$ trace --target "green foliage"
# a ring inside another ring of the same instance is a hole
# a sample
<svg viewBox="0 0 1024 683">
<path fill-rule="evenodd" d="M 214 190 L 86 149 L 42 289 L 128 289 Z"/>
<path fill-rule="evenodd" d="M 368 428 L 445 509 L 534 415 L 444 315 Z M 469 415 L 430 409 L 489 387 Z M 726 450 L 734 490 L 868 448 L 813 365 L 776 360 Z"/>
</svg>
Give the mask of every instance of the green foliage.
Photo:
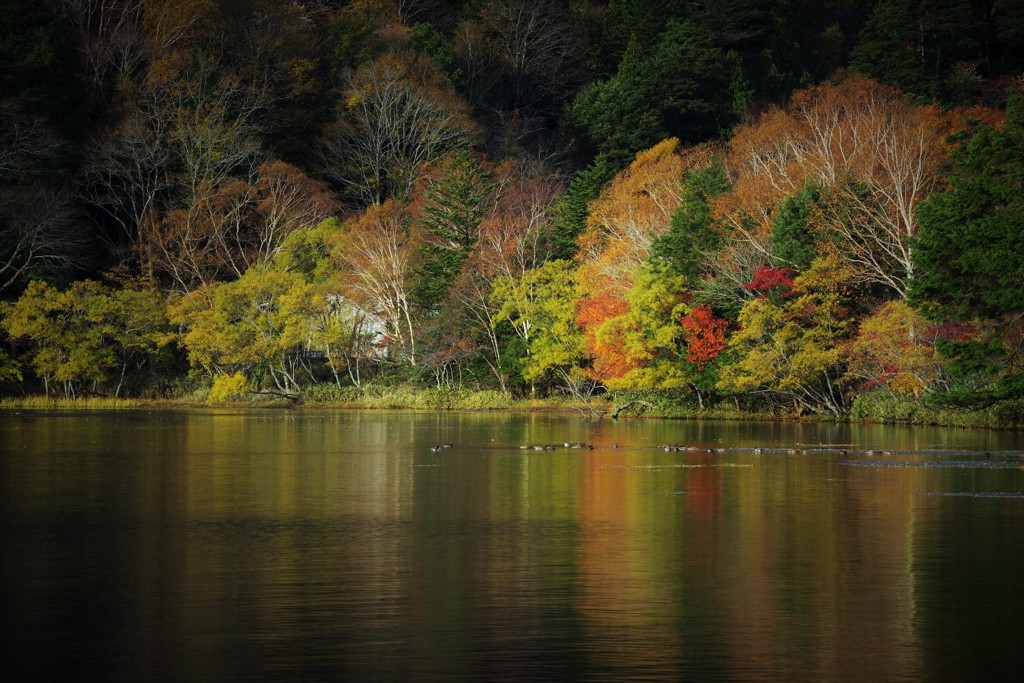
<svg viewBox="0 0 1024 683">
<path fill-rule="evenodd" d="M 819 196 L 819 190 L 814 184 L 807 184 L 797 193 L 787 198 L 779 208 L 773 219 L 773 227 L 771 239 L 775 267 L 790 267 L 800 271 L 805 270 L 817 255 L 817 247 L 809 221 Z"/>
<path fill-rule="evenodd" d="M 470 152 L 459 150 L 448 155 L 440 164 L 440 173 L 430 184 L 425 193 L 427 202 L 422 211 L 420 222 L 425 244 L 419 249 L 419 263 L 416 269 L 417 280 L 412 293 L 413 300 L 427 313 L 435 313 L 445 298 L 462 265 L 478 239 L 480 223 L 494 201 L 493 193 L 495 186 L 491 173 L 483 169 Z"/>
<path fill-rule="evenodd" d="M 339 386 L 334 383 L 316 383 L 303 388 L 302 395 L 302 403 L 313 405 L 321 404 L 330 405 L 343 405 L 357 401 L 362 394 L 362 388 L 354 386 Z"/>
<path fill-rule="evenodd" d="M 979 128 L 964 145 L 949 155 L 950 189 L 933 195 L 918 207 L 920 228 L 914 253 L 914 263 L 919 274 L 911 284 L 910 296 L 931 318 L 968 320 L 978 316 L 991 319 L 1024 312 L 1024 259 L 1019 258 L 1024 240 L 1024 140 L 1024 96 L 1016 95 L 1007 107 L 1007 120 L 1002 131 L 985 126 Z"/>
<path fill-rule="evenodd" d="M 850 67 L 899 87 L 909 94 L 926 101 L 930 99 L 963 97 L 965 88 L 970 89 L 969 79 L 957 81 L 956 66 L 978 59 L 978 54 L 991 49 L 990 57 L 998 53 L 997 27 L 1012 19 L 1012 14 L 988 10 L 966 0 L 881 0 L 873 9 L 850 56 Z"/>
<path fill-rule="evenodd" d="M 21 371 L 20 365 L 16 360 L 11 358 L 5 351 L 0 350 L 0 384 L 4 384 L 14 382 L 20 382 L 23 378 Z M 3 312 L 0 312 L 1 317 Z"/>
<path fill-rule="evenodd" d="M 452 44 L 438 28 L 433 23 L 425 22 L 419 22 L 410 27 L 409 44 L 412 49 L 428 55 L 434 63 L 445 72 L 447 81 L 452 85 L 461 85 L 464 80 L 463 72 L 454 65 L 456 60 Z"/>
<path fill-rule="evenodd" d="M 672 215 L 669 231 L 665 235 L 654 238 L 651 248 L 651 259 L 664 261 L 671 269 L 693 280 L 705 274 L 706 259 L 718 249 L 721 237 L 714 227 L 709 202 L 729 189 L 729 181 L 721 161 L 717 161 L 692 173 L 687 178 L 686 190 L 681 202 Z"/>
<path fill-rule="evenodd" d="M 574 258 L 578 249 L 577 238 L 585 230 L 589 204 L 598 197 L 614 176 L 616 171 L 614 166 L 605 155 L 599 155 L 592 163 L 574 176 L 565 191 L 557 198 L 553 211 L 553 218 L 547 227 L 545 236 L 551 247 L 551 260 Z"/>
<path fill-rule="evenodd" d="M 1021 428 L 1024 424 L 1024 400 L 1002 400 L 981 408 L 966 408 L 952 404 L 943 405 L 934 401 L 918 400 L 895 396 L 886 391 L 859 394 L 851 404 L 849 416 L 851 420 L 892 424 L 929 425 L 982 428 Z"/>
<path fill-rule="evenodd" d="M 613 163 L 623 165 L 636 153 L 671 135 L 687 142 L 701 141 L 717 136 L 732 123 L 732 71 L 725 53 L 715 46 L 711 34 L 696 23 L 670 20 L 653 48 L 644 48 L 639 37 L 632 36 L 615 76 L 584 87 L 565 113 L 568 130 L 582 137 L 594 151 L 606 154 Z"/>
</svg>

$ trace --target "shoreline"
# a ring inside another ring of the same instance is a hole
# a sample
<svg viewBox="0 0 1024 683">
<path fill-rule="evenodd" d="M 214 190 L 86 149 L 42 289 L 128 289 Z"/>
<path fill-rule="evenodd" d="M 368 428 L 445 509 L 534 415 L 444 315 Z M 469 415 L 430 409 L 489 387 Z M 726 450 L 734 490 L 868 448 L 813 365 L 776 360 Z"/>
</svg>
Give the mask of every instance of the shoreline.
<svg viewBox="0 0 1024 683">
<path fill-rule="evenodd" d="M 574 415 L 591 420 L 691 420 L 898 425 L 947 427 L 965 429 L 1024 430 L 1024 406 L 1017 402 L 977 409 L 929 407 L 918 401 L 882 401 L 875 405 L 853 405 L 847 414 L 839 416 L 816 414 L 801 415 L 737 409 L 734 405 L 695 409 L 682 405 L 652 406 L 638 413 L 630 412 L 613 417 L 616 402 L 605 400 L 585 404 L 555 399 L 516 399 L 504 394 L 501 401 L 481 401 L 475 392 L 438 395 L 428 390 L 414 391 L 405 389 L 396 395 L 386 393 L 345 401 L 296 401 L 278 397 L 211 402 L 194 397 L 162 398 L 48 397 L 42 396 L 0 397 L 0 412 L 60 410 L 103 411 L 192 411 L 208 409 L 216 410 L 275 411 L 286 410 L 306 412 L 327 411 L 377 411 L 381 410 L 446 413 L 491 413 L 502 412 Z M 487 398 L 495 399 L 499 392 L 485 392 Z"/>
</svg>

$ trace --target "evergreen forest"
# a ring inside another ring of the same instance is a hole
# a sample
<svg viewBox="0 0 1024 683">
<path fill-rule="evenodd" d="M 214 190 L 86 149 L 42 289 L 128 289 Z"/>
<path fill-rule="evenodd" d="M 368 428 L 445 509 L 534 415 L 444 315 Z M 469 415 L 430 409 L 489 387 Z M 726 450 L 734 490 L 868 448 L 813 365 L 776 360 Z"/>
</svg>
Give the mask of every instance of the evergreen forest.
<svg viewBox="0 0 1024 683">
<path fill-rule="evenodd" d="M 1024 425 L 1024 2 L 999 0 L 0 0 L 0 315 L 0 394 L 9 397 L 119 397 L 219 402 L 266 399 L 340 405 L 399 389 L 435 398 L 476 396 L 484 408 L 529 400 L 673 415 L 750 414 L 921 421 L 942 411 L 987 411 L 991 424 Z"/>
</svg>

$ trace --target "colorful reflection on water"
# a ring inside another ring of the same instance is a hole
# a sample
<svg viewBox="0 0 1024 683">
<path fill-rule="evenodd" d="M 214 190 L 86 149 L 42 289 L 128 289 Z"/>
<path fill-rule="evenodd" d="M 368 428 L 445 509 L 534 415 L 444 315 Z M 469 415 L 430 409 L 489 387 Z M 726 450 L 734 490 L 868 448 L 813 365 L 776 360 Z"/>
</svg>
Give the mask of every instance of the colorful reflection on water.
<svg viewBox="0 0 1024 683">
<path fill-rule="evenodd" d="M 1020 433 L 862 426 L 650 421 L 596 422 L 547 415 L 213 412 L 23 414 L 0 415 L 0 463 L 3 603 L 10 627 L 2 670 L 23 680 L 97 676 L 113 680 L 742 680 L 896 680 L 1021 679 L 1024 596 L 1016 589 L 1024 562 L 1024 477 Z M 564 442 L 583 442 L 594 448 L 563 448 Z M 557 443 L 555 451 L 519 448 Z"/>
</svg>

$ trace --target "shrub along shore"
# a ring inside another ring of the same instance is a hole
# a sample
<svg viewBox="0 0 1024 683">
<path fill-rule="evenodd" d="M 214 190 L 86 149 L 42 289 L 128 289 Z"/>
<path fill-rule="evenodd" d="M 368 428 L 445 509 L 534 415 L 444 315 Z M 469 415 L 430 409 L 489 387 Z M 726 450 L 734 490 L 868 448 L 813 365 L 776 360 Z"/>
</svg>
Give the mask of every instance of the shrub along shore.
<svg viewBox="0 0 1024 683">
<path fill-rule="evenodd" d="M 189 410 L 203 408 L 314 410 L 396 410 L 508 412 L 557 412 L 579 415 L 588 419 L 678 419 L 829 422 L 850 422 L 999 429 L 1024 429 L 1024 400 L 1006 400 L 976 407 L 944 407 L 921 400 L 894 396 L 881 392 L 858 396 L 848 413 L 841 416 L 809 414 L 727 400 L 702 407 L 684 398 L 661 395 L 605 395 L 586 401 L 569 398 L 517 398 L 507 393 L 493 390 L 446 389 L 372 385 L 339 389 L 333 385 L 320 384 L 309 388 L 300 395 L 289 397 L 260 392 L 223 400 L 210 400 L 209 390 L 198 389 L 187 395 L 164 398 L 137 398 L 34 396 L 0 398 L 0 410 Z"/>
</svg>

